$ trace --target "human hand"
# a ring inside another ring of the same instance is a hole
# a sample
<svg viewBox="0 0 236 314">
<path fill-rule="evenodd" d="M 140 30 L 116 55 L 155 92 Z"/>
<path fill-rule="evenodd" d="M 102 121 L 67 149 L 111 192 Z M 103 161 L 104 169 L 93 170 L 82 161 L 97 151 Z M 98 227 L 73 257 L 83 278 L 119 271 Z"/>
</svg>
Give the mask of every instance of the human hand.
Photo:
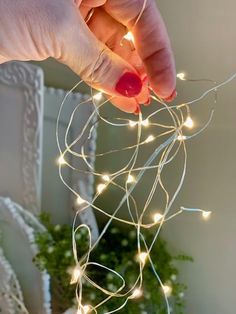
<svg viewBox="0 0 236 314">
<path fill-rule="evenodd" d="M 16 1 L 10 0 L 0 0 L 0 63 L 12 60 L 42 60 L 52 57 L 67 65 L 81 77 L 87 83 L 113 97 L 111 102 L 125 112 L 137 112 L 141 103 L 149 104 L 149 91 L 147 83 L 150 82 L 150 86 L 158 96 L 170 101 L 175 97 L 175 70 L 173 57 L 167 33 L 164 24 L 153 0 L 147 0 L 145 8 L 137 23 L 137 18 L 142 9 L 144 1 L 136 0 L 58 0 L 54 1 L 48 0 L 20 0 Z M 132 49 L 131 43 L 122 39 L 127 32 L 127 28 L 132 30 L 134 37 L 134 44 L 136 49 Z M 87 23 L 85 22 L 90 13 L 94 9 L 93 14 Z"/>
</svg>

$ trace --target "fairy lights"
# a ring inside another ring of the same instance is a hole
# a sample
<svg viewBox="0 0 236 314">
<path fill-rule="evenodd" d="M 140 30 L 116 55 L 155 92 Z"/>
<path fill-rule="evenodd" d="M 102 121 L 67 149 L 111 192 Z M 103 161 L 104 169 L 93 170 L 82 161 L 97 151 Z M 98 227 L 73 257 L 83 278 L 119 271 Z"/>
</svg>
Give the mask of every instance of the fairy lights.
<svg viewBox="0 0 236 314">
<path fill-rule="evenodd" d="M 106 184 L 101 183 L 97 185 L 97 191 L 100 195 L 106 188 Z"/>
<path fill-rule="evenodd" d="M 149 135 L 146 139 L 145 141 L 146 143 L 150 143 L 150 142 L 154 141 L 155 137 L 153 135 Z"/>
<path fill-rule="evenodd" d="M 147 119 L 141 121 L 141 125 L 146 126 L 144 127 L 148 127 L 150 124 L 148 117 Z"/>
<path fill-rule="evenodd" d="M 143 265 L 144 265 L 148 257 L 148 253 L 144 252 L 140 252 L 142 253 L 139 253 L 138 258 Z"/>
<path fill-rule="evenodd" d="M 163 215 L 159 213 L 155 213 L 153 217 L 153 219 L 155 223 L 159 223 L 163 218 Z"/>
<path fill-rule="evenodd" d="M 182 141 L 186 140 L 187 137 L 186 136 L 181 134 L 182 135 L 178 135 L 177 139 L 178 141 Z"/>
<path fill-rule="evenodd" d="M 153 274 L 156 278 L 164 293 L 164 298 L 166 305 L 167 314 L 171 313 L 171 309 L 168 298 L 172 293 L 172 287 L 170 283 L 163 284 L 160 278 L 152 260 L 152 249 L 158 239 L 159 234 L 166 222 L 183 213 L 199 213 L 205 221 L 211 217 L 212 211 L 195 208 L 182 207 L 177 211 L 171 213 L 174 201 L 180 191 L 183 184 L 186 171 L 187 148 L 186 143 L 206 129 L 211 121 L 214 110 L 210 112 L 209 117 L 203 126 L 192 134 L 187 136 L 183 134 L 184 128 L 194 128 L 194 122 L 190 114 L 190 106 L 211 93 L 214 95 L 218 89 L 236 78 L 236 73 L 227 80 L 217 85 L 215 84 L 196 99 L 183 104 L 175 105 L 168 105 L 154 95 L 151 96 L 153 103 L 153 111 L 143 120 L 141 112 L 137 121 L 128 120 L 119 118 L 115 124 L 113 116 L 111 120 L 101 115 L 99 109 L 107 102 L 97 98 L 94 104 L 94 110 L 80 134 L 70 144 L 65 137 L 66 150 L 62 151 L 58 137 L 57 139 L 60 155 L 58 162 L 59 166 L 64 165 L 73 170 L 77 170 L 69 163 L 70 155 L 75 156 L 85 163 L 91 173 L 100 181 L 96 187 L 96 193 L 91 201 L 83 200 L 64 178 L 61 166 L 59 172 L 62 181 L 77 197 L 76 202 L 80 205 L 73 222 L 73 255 L 77 266 L 73 269 L 71 281 L 77 288 L 76 296 L 78 304 L 78 313 L 86 314 L 91 312 L 98 313 L 98 309 L 104 306 L 111 298 L 121 298 L 125 299 L 120 307 L 112 310 L 113 314 L 125 307 L 128 301 L 142 297 L 145 293 L 142 288 L 144 266 L 148 261 L 153 270 Z M 104 234 L 114 220 L 134 228 L 134 234 L 137 238 L 137 254 L 134 258 L 140 265 L 136 280 L 132 285 L 120 273 L 100 263 L 90 261 L 90 255 L 98 245 Z M 103 153 L 95 153 L 95 157 L 111 156 L 111 161 L 115 153 L 127 150 L 132 152 L 121 169 L 112 172 L 105 169 L 100 173 L 89 162 L 90 155 L 86 155 L 85 150 L 81 153 L 74 150 L 75 143 L 79 143 L 83 146 L 82 138 L 87 134 L 91 134 L 94 127 L 93 122 L 96 114 L 101 122 L 118 129 L 123 127 L 127 132 L 127 126 L 134 128 L 136 141 L 130 146 L 119 148 L 115 147 L 111 150 Z M 107 217 L 108 221 L 98 238 L 92 243 L 91 231 L 88 225 L 84 224 L 78 226 L 77 220 L 79 213 L 90 207 Z M 163 170 L 167 164 L 173 163 L 180 150 L 183 154 L 183 163 L 179 182 L 174 193 L 170 196 L 163 183 Z M 93 282 L 86 272 L 87 267 L 95 265 L 107 271 L 111 276 L 119 278 L 122 284 L 118 287 L 113 285 L 109 291 L 104 287 L 100 287 L 98 283 Z M 147 194 L 147 200 L 141 209 L 132 192 L 141 181 L 145 173 L 149 173 L 150 168 L 159 171 L 150 188 L 144 186 L 144 190 Z M 113 193 L 109 186 L 114 186 L 123 193 L 118 204 L 109 204 L 113 209 L 113 213 L 108 213 L 107 209 L 99 207 L 95 199 L 102 197 L 105 189 L 109 193 Z M 87 306 L 83 306 L 83 287 L 87 282 L 94 287 L 95 295 L 97 289 L 104 292 L 104 299 L 100 303 Z M 162 213 L 154 212 L 151 222 L 144 223 L 145 218 L 150 218 L 148 210 L 158 184 L 166 196 L 165 201 L 162 205 Z M 79 228 L 84 228 L 88 231 L 89 245 L 87 253 L 79 259 L 76 244 L 76 234 Z M 150 150 L 151 154 L 142 165 L 137 163 L 138 155 L 142 154 L 142 149 L 149 146 L 143 144 L 152 142 L 157 139 L 158 144 L 154 149 L 152 144 Z M 153 242 L 147 244 L 141 232 L 144 228 L 154 228 Z M 167 125 L 158 120 L 163 110 L 170 116 L 171 124 Z M 149 126 L 155 132 L 143 140 L 142 129 Z M 121 219 L 118 214 L 121 207 L 126 207 L 129 218 Z M 57 137 L 60 118 L 59 114 L 57 126 Z M 69 134 L 70 124 L 65 133 Z M 86 101 L 77 105 L 87 105 Z M 159 128 L 156 133 L 154 127 Z M 67 161 L 63 158 L 68 155 Z M 104 312 L 104 314 L 112 312 Z"/>
<path fill-rule="evenodd" d="M 73 271 L 72 274 L 72 275 L 70 283 L 73 284 L 77 283 L 81 277 L 82 276 L 82 272 L 79 266 L 76 266 Z"/>
<path fill-rule="evenodd" d="M 61 155 L 58 159 L 57 161 L 60 166 L 65 165 L 66 164 L 66 160 L 65 160 L 63 155 Z"/>
<path fill-rule="evenodd" d="M 181 80 L 186 80 L 186 76 L 185 73 L 181 72 L 177 74 L 176 77 Z"/>
<path fill-rule="evenodd" d="M 202 217 L 206 220 L 208 220 L 210 217 L 212 213 L 211 211 L 202 211 Z"/>
<path fill-rule="evenodd" d="M 105 174 L 102 176 L 102 178 L 105 182 L 109 182 L 110 180 L 110 179 L 109 175 Z"/>
<path fill-rule="evenodd" d="M 81 205 L 85 203 L 86 201 L 78 195 L 76 199 L 76 203 L 79 205 Z"/>
<path fill-rule="evenodd" d="M 89 305 L 85 305 L 83 306 L 82 306 L 78 309 L 76 314 L 89 314 L 87 313 L 91 312 L 91 307 Z"/>
<path fill-rule="evenodd" d="M 129 183 L 134 183 L 135 181 L 135 177 L 133 175 L 129 174 L 126 182 Z"/>
<path fill-rule="evenodd" d="M 172 290 L 171 286 L 170 286 L 166 284 L 167 285 L 163 285 L 163 288 L 162 286 L 164 294 L 168 297 L 171 295 L 172 291 Z"/>
<path fill-rule="evenodd" d="M 94 106 L 94 110 L 81 132 L 73 141 L 69 142 L 65 134 L 65 152 L 61 147 L 58 134 L 60 115 L 68 94 L 62 102 L 57 121 L 57 142 L 60 155 L 58 162 L 59 166 L 64 165 L 72 170 L 77 170 L 69 162 L 64 159 L 65 154 L 71 155 L 80 159 L 90 169 L 84 173 L 92 173 L 96 179 L 104 181 L 97 184 L 95 195 L 91 201 L 84 201 L 70 185 L 63 176 L 61 166 L 59 172 L 62 181 L 77 197 L 77 203 L 85 210 L 90 207 L 106 217 L 108 221 L 97 239 L 92 243 L 91 231 L 88 225 L 84 224 L 78 226 L 78 218 L 81 208 L 76 213 L 73 224 L 73 234 L 72 241 L 74 258 L 77 266 L 73 269 L 71 283 L 76 284 L 76 296 L 78 307 L 77 314 L 86 314 L 90 312 L 99 313 L 100 309 L 112 298 L 121 298 L 125 299 L 120 307 L 104 313 L 115 313 L 124 308 L 129 300 L 141 298 L 146 292 L 142 290 L 143 274 L 143 268 L 148 260 L 159 285 L 164 293 L 163 297 L 166 304 L 166 313 L 170 314 L 171 310 L 168 298 L 172 293 L 172 285 L 168 282 L 164 284 L 158 273 L 152 260 L 152 249 L 158 239 L 159 234 L 165 223 L 178 215 L 189 212 L 198 212 L 205 221 L 210 218 L 212 212 L 200 209 L 181 207 L 179 211 L 172 212 L 173 204 L 181 189 L 184 181 L 187 164 L 187 153 L 186 142 L 206 129 L 211 121 L 215 109 L 209 110 L 209 117 L 201 129 L 189 136 L 183 135 L 184 127 L 191 129 L 194 127 L 194 122 L 190 115 L 190 107 L 211 93 L 215 96 L 212 103 L 216 103 L 216 93 L 218 89 L 236 78 L 236 73 L 218 85 L 213 81 L 211 86 L 197 98 L 183 104 L 169 105 L 154 95 L 150 95 L 153 101 L 152 112 L 143 120 L 140 112 L 138 121 L 119 118 L 114 122 L 114 117 L 110 118 L 102 115 L 100 109 L 108 102 L 103 100 L 103 96 L 100 92 L 91 97 Z M 134 234 L 137 238 L 137 256 L 134 256 L 134 261 L 138 256 L 139 268 L 135 282 L 131 284 L 119 273 L 100 263 L 90 261 L 90 255 L 98 245 L 104 234 L 113 221 L 118 221 L 134 229 Z M 114 154 L 127 150 L 132 152 L 121 168 L 113 172 L 106 173 L 107 169 L 102 172 L 96 171 L 89 160 L 90 156 L 75 150 L 75 144 L 79 143 L 84 149 L 85 142 L 81 140 L 87 133 L 92 134 L 95 125 L 94 120 L 96 116 L 100 122 L 115 128 L 119 133 L 119 129 L 130 127 L 133 133 L 136 132 L 135 142 L 130 146 L 115 148 L 116 140 L 113 149 L 102 153 L 97 153 L 93 157 L 101 158 L 105 156 L 111 156 L 112 163 Z M 182 152 L 182 167 L 179 182 L 175 189 L 174 193 L 169 194 L 163 183 L 163 170 L 167 164 L 173 163 L 179 152 Z M 107 291 L 106 287 L 101 287 L 90 278 L 86 271 L 88 266 L 95 266 L 107 271 L 110 276 L 119 279 L 121 283 L 119 287 L 112 286 L 111 290 Z M 143 176 L 152 169 L 156 170 L 157 174 L 150 188 L 144 187 L 147 197 L 145 203 L 141 209 L 133 193 L 138 183 L 142 182 Z M 102 193 L 106 188 L 111 194 L 113 189 L 108 188 L 114 185 L 122 194 L 118 204 L 108 204 L 114 210 L 111 214 L 104 208 L 97 206 L 96 199 L 103 197 Z M 152 222 L 144 223 L 145 218 L 149 218 L 148 209 L 156 191 L 158 186 L 165 196 L 163 204 L 162 214 L 158 212 L 153 214 Z M 104 298 L 99 304 L 83 305 L 83 286 L 88 283 L 94 287 L 94 294 L 98 290 L 104 293 Z M 76 234 L 79 228 L 85 228 L 88 233 L 89 241 L 88 252 L 79 258 L 76 243 Z M 146 243 L 145 239 L 142 234 L 144 228 L 154 228 L 153 239 L 152 243 Z M 150 155 L 141 166 L 137 161 L 144 147 L 150 147 Z M 157 132 L 150 135 L 143 141 L 142 129 L 149 126 Z M 163 121 L 158 121 L 161 111 L 169 115 L 170 124 L 164 124 Z M 155 138 L 163 138 L 154 149 L 150 146 L 142 144 L 153 142 Z M 119 213 L 120 209 L 125 207 L 129 217 L 121 220 Z M 130 42 L 134 42 L 133 34 L 130 30 L 123 38 Z M 183 81 L 188 81 L 184 72 L 177 73 L 177 78 Z M 71 115 L 81 106 L 87 105 L 86 100 L 78 105 Z M 137 21 L 145 8 L 146 0 L 144 4 Z M 70 130 L 71 124 L 69 124 L 66 133 Z M 203 82 L 207 80 L 194 80 Z"/>
<path fill-rule="evenodd" d="M 184 123 L 184 126 L 190 129 L 194 127 L 194 122 L 190 116 L 188 116 Z"/>
<path fill-rule="evenodd" d="M 97 101 L 101 101 L 103 97 L 103 93 L 101 92 L 99 92 L 93 96 L 93 99 Z"/>
<path fill-rule="evenodd" d="M 135 121 L 130 120 L 129 122 L 129 126 L 132 128 L 136 126 L 137 124 L 137 122 Z"/>
<path fill-rule="evenodd" d="M 137 299 L 141 297 L 142 297 L 143 293 L 143 292 L 140 288 L 136 288 L 133 292 L 130 297 L 130 299 Z"/>
<path fill-rule="evenodd" d="M 134 37 L 131 31 L 127 32 L 123 38 L 134 43 Z"/>
</svg>

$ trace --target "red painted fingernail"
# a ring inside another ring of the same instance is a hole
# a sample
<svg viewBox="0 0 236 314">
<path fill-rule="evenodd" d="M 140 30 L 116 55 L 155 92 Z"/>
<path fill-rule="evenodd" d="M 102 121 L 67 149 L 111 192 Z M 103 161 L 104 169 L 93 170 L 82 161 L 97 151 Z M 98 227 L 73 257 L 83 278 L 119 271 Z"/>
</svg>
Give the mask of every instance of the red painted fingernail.
<svg viewBox="0 0 236 314">
<path fill-rule="evenodd" d="M 127 72 L 123 74 L 117 83 L 115 87 L 116 91 L 120 93 L 122 95 L 126 97 L 134 97 L 138 95 L 141 91 L 142 87 L 142 82 L 138 75 L 134 74 L 136 73 L 129 72 Z"/>
<path fill-rule="evenodd" d="M 144 85 L 148 85 L 149 82 L 148 77 L 149 76 L 145 75 L 142 80 L 142 81 Z"/>
<path fill-rule="evenodd" d="M 166 98 L 163 98 L 164 101 L 169 102 L 170 102 L 176 98 L 177 94 L 176 90 L 174 90 L 170 96 Z"/>
<path fill-rule="evenodd" d="M 147 106 L 150 105 L 151 101 L 151 97 L 148 97 L 147 101 L 143 103 L 143 104 Z"/>
<path fill-rule="evenodd" d="M 139 115 L 140 111 L 141 113 L 140 105 L 137 105 L 137 107 L 135 111 L 134 112 L 135 115 Z"/>
</svg>

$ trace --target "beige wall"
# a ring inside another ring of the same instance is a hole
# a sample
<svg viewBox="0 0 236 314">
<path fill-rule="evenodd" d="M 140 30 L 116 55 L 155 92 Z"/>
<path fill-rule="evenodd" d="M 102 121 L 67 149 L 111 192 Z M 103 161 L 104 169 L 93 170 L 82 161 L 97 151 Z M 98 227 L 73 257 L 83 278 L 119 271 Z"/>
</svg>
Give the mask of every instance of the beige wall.
<svg viewBox="0 0 236 314">
<path fill-rule="evenodd" d="M 193 256 L 195 260 L 194 264 L 183 265 L 181 277 L 188 285 L 186 314 L 234 314 L 236 306 L 235 292 L 236 288 L 236 198 L 236 121 L 236 102 L 235 81 L 219 91 L 217 109 L 211 127 L 202 135 L 192 140 L 188 145 L 188 168 L 186 180 L 182 191 L 175 203 L 173 208 L 177 208 L 182 205 L 191 207 L 201 207 L 214 212 L 211 221 L 203 222 L 197 214 L 186 214 L 167 224 L 164 229 L 165 236 L 174 250 L 181 250 Z M 217 0 L 187 0 L 177 1 L 163 0 L 158 3 L 167 24 L 176 58 L 177 70 L 184 70 L 194 77 L 209 77 L 219 81 L 223 80 L 236 70 L 236 2 L 232 0 L 221 1 Z M 47 84 L 61 87 L 70 88 L 78 79 L 69 71 L 50 62 L 44 64 Z M 208 85 L 182 84 L 178 88 L 178 97 L 177 101 L 181 103 L 198 95 Z M 199 106 L 194 107 L 193 114 L 199 124 L 206 118 L 213 98 L 207 97 Z M 115 130 L 105 133 L 101 126 L 98 143 L 101 150 L 114 143 Z M 177 177 L 179 164 L 178 160 L 174 167 L 169 170 L 166 175 L 167 183 L 171 190 Z M 146 177 L 136 195 L 141 205 L 151 182 L 150 178 Z M 112 195 L 107 195 L 106 202 L 112 211 L 114 199 Z M 124 131 L 121 141 L 132 141 L 132 136 Z M 153 210 L 161 204 L 157 195 L 152 204 Z M 117 164 L 121 161 L 119 156 L 111 162 Z M 98 160 L 98 167 L 104 167 L 103 163 Z"/>
</svg>

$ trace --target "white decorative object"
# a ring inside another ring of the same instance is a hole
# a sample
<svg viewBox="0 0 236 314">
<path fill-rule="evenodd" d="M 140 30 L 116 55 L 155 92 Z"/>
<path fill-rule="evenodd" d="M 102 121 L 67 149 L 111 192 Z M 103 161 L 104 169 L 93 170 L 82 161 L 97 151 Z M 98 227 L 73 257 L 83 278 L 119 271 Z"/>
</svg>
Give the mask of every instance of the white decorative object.
<svg viewBox="0 0 236 314">
<path fill-rule="evenodd" d="M 28 314 L 28 312 L 25 308 L 21 288 L 16 276 L 10 264 L 7 260 L 3 253 L 2 249 L 0 247 L 0 313 L 5 314 Z"/>
<path fill-rule="evenodd" d="M 41 228 L 39 224 L 32 215 L 23 213 L 24 209 L 14 202 L 7 198 L 0 198 L 0 228 L 2 236 L 2 244 L 5 254 L 13 267 L 21 285 L 24 297 L 26 307 L 30 314 L 51 314 L 50 303 L 49 276 L 46 272 L 40 272 L 32 262 L 33 257 L 37 254 L 38 249 L 34 239 L 34 229 L 28 225 L 30 224 L 36 228 Z M 27 217 L 27 224 L 25 221 L 22 217 Z"/>
<path fill-rule="evenodd" d="M 1 112 L 0 117 L 0 171 L 1 175 L 0 190 L 1 195 L 10 197 L 33 213 L 38 213 L 40 209 L 41 191 L 41 167 L 42 145 L 42 131 L 43 113 L 43 73 L 40 68 L 28 63 L 18 62 L 11 62 L 0 65 L 0 108 Z"/>
</svg>

